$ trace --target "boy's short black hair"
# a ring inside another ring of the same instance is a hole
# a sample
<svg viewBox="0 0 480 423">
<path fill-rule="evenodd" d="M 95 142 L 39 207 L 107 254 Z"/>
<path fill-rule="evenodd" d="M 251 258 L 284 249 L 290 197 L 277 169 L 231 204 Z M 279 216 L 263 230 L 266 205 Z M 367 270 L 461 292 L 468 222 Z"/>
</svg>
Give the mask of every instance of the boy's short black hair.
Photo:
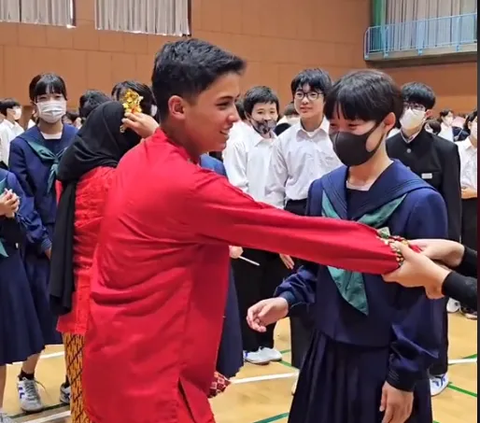
<svg viewBox="0 0 480 423">
<path fill-rule="evenodd" d="M 84 121 L 94 109 L 101 104 L 106 103 L 104 102 L 112 101 L 111 97 L 101 91 L 97 90 L 88 90 L 79 98 L 79 115 Z"/>
<path fill-rule="evenodd" d="M 67 110 L 65 116 L 65 118 L 69 119 L 71 122 L 75 122 L 79 117 L 79 113 L 75 110 Z"/>
<path fill-rule="evenodd" d="M 238 99 L 235 103 L 236 109 L 239 116 L 242 121 L 244 121 L 246 118 L 245 112 L 243 104 L 243 99 Z"/>
<path fill-rule="evenodd" d="M 424 106 L 428 110 L 433 109 L 434 105 L 435 107 L 436 99 L 435 94 L 432 88 L 427 85 L 423 83 L 417 82 L 411 82 L 403 85 L 401 89 L 403 100 L 406 103 L 415 103 Z"/>
<path fill-rule="evenodd" d="M 32 79 L 29 88 L 30 99 L 33 103 L 37 97 L 47 94 L 62 94 L 66 101 L 68 99 L 66 85 L 64 79 L 60 76 L 56 74 L 52 73 L 47 73 L 38 75 Z"/>
<path fill-rule="evenodd" d="M 168 101 L 172 96 L 176 95 L 193 102 L 200 93 L 206 90 L 219 78 L 230 73 L 242 74 L 246 66 L 245 61 L 237 56 L 207 42 L 196 39 L 182 39 L 182 40 L 166 44 L 156 55 L 152 79 L 152 89 L 157 102 L 160 120 L 164 120 L 168 115 Z"/>
<path fill-rule="evenodd" d="M 327 95 L 333 84 L 333 82 L 328 72 L 318 68 L 313 68 L 304 70 L 295 76 L 291 83 L 291 88 L 292 96 L 294 96 L 296 91 L 303 88 L 304 85 L 308 84 L 311 90 L 319 92 L 325 96 Z"/>
<path fill-rule="evenodd" d="M 432 130 L 435 135 L 438 135 L 441 131 L 441 126 L 437 119 L 429 119 L 425 122 L 424 126 L 428 125 Z"/>
<path fill-rule="evenodd" d="M 20 103 L 14 99 L 12 98 L 8 98 L 4 99 L 0 99 L 0 113 L 5 116 L 7 115 L 7 109 L 12 109 L 16 107 L 21 107 Z"/>
<path fill-rule="evenodd" d="M 379 124 L 389 113 L 394 113 L 398 121 L 403 113 L 403 102 L 400 90 L 391 77 L 384 73 L 376 70 L 362 70 L 352 72 L 344 76 L 334 84 L 325 100 L 324 113 L 327 119 L 331 120 L 336 111 L 340 110 L 345 119 L 350 120 L 374 121 Z"/>
<path fill-rule="evenodd" d="M 129 89 L 139 94 L 143 98 L 140 103 L 141 108 L 143 113 L 151 115 L 153 105 L 157 105 L 151 88 L 147 85 L 143 83 L 136 81 L 132 80 L 128 80 L 116 84 L 113 88 L 111 93 L 112 97 L 116 100 L 120 100 L 124 93 Z"/>
<path fill-rule="evenodd" d="M 464 128 L 463 128 L 466 132 L 470 133 L 470 129 L 469 129 L 468 125 L 475 120 L 476 117 L 477 119 L 477 109 L 475 108 L 467 117 L 464 124 Z"/>
<path fill-rule="evenodd" d="M 279 101 L 278 97 L 274 91 L 270 88 L 266 86 L 256 86 L 249 89 L 245 94 L 243 100 L 243 104 L 244 110 L 246 115 L 251 115 L 256 104 L 264 103 L 265 104 L 273 103 L 276 105 L 277 113 L 279 112 Z"/>
<path fill-rule="evenodd" d="M 284 108 L 283 115 L 286 116 L 300 116 L 295 108 L 295 107 L 293 102 L 291 102 Z"/>
</svg>

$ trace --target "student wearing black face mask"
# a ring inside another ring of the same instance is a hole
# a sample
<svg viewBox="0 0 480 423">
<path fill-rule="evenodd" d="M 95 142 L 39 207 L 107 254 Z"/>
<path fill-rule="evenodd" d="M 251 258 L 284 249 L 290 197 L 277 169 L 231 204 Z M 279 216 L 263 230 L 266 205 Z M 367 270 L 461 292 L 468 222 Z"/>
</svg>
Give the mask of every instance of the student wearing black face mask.
<svg viewBox="0 0 480 423">
<path fill-rule="evenodd" d="M 310 303 L 314 325 L 312 339 L 302 367 L 288 423 L 331 423 L 432 422 L 428 368 L 438 354 L 440 342 L 442 303 L 427 298 L 423 289 L 410 289 L 394 284 L 385 284 L 381 277 L 347 271 L 307 262 L 294 274 L 286 279 L 277 290 L 276 297 L 253 306 L 248 315 L 256 315 L 262 308 L 264 321 L 277 321 L 270 311 L 283 316 L 305 303 Z M 325 115 L 330 123 L 330 137 L 343 166 L 314 181 L 309 190 L 306 214 L 361 222 L 377 229 L 380 233 L 400 235 L 408 239 L 446 237 L 447 219 L 444 201 L 438 193 L 398 161 L 391 161 L 386 152 L 385 139 L 402 113 L 403 106 L 400 91 L 389 76 L 377 71 L 367 70 L 350 73 L 340 79 L 326 96 Z"/>
<path fill-rule="evenodd" d="M 277 96 L 270 88 L 263 86 L 256 86 L 246 92 L 243 100 L 243 104 L 246 120 L 249 124 L 241 131 L 236 131 L 231 135 L 224 153 L 224 163 L 230 182 L 250 195 L 257 201 L 269 203 L 266 197 L 266 186 L 270 163 L 273 151 L 273 145 L 278 141 L 274 132 L 278 119 L 279 113 L 279 101 Z M 270 327 L 266 333 L 259 334 L 251 330 L 246 323 L 246 316 L 248 308 L 258 301 L 272 296 L 276 288 L 282 281 L 285 274 L 285 268 L 278 254 L 269 252 L 244 248 L 243 256 L 259 264 L 258 266 L 242 260 L 236 260 L 232 263 L 237 289 L 242 327 L 243 347 L 246 361 L 251 363 L 264 365 L 272 361 L 280 361 L 282 357 L 281 353 L 274 348 L 273 336 L 274 326 Z"/>
<path fill-rule="evenodd" d="M 431 117 L 436 100 L 434 91 L 428 86 L 422 83 L 412 82 L 402 86 L 402 94 L 404 105 L 404 110 L 401 119 L 401 133 L 387 140 L 387 152 L 390 157 L 399 160 L 421 178 L 436 189 L 442 196 L 447 207 L 448 227 L 448 239 L 459 242 L 461 234 L 462 206 L 461 202 L 460 161 L 458 145 L 441 137 L 427 132 L 425 126 L 425 121 Z M 442 317 L 443 323 L 442 347 L 438 358 L 430 368 L 432 397 L 438 395 L 445 390 L 449 383 L 448 374 L 448 321 L 447 310 L 454 313 L 460 309 L 458 302 L 444 298 L 445 310 Z"/>
</svg>

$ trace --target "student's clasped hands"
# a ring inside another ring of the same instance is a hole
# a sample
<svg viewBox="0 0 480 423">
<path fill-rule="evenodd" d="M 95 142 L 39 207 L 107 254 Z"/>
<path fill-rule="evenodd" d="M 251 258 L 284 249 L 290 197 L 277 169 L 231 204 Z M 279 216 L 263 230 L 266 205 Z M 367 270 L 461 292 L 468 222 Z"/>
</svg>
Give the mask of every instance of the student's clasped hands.
<svg viewBox="0 0 480 423">
<path fill-rule="evenodd" d="M 20 204 L 20 200 L 18 196 L 10 190 L 5 190 L 0 197 L 0 216 L 4 216 L 8 218 L 13 218 L 18 210 Z"/>
</svg>

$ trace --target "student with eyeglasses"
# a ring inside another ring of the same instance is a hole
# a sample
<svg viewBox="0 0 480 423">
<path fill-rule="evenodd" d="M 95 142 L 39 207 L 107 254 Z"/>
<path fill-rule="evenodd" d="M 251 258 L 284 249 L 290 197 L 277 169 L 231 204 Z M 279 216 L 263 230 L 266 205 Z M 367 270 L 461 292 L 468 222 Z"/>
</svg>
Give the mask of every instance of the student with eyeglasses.
<svg viewBox="0 0 480 423">
<path fill-rule="evenodd" d="M 402 88 L 402 93 L 404 104 L 404 111 L 400 120 L 401 126 L 401 132 L 387 140 L 387 151 L 389 156 L 400 161 L 437 190 L 442 196 L 447 206 L 448 228 L 448 238 L 459 242 L 461 233 L 461 197 L 460 174 L 460 161 L 458 147 L 455 143 L 425 131 L 425 122 L 432 117 L 436 99 L 435 94 L 429 86 L 418 82 L 407 83 Z M 444 325 L 442 346 L 439 357 L 430 369 L 431 377 L 430 381 L 432 397 L 439 394 L 448 386 L 448 330 L 447 299 L 444 299 L 446 308 L 443 318 Z"/>
</svg>

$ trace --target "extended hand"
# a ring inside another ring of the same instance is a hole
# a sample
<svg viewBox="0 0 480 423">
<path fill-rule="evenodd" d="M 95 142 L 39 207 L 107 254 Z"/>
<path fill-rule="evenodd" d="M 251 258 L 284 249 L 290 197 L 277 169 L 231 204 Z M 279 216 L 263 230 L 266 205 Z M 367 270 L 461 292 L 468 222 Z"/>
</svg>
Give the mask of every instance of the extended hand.
<svg viewBox="0 0 480 423">
<path fill-rule="evenodd" d="M 418 247 L 423 251 L 421 253 L 432 260 L 441 261 L 449 267 L 454 268 L 459 266 L 463 258 L 465 247 L 460 243 L 453 241 L 441 239 L 421 239 L 410 241 L 411 245 L 414 245 Z"/>
<path fill-rule="evenodd" d="M 125 128 L 129 128 L 135 132 L 144 139 L 152 136 L 159 126 L 158 122 L 151 116 L 141 113 L 126 113 L 124 118 L 122 122 Z"/>
<path fill-rule="evenodd" d="M 289 309 L 287 301 L 283 298 L 277 297 L 279 298 L 272 298 L 261 301 L 249 308 L 247 315 L 247 324 L 254 330 L 260 332 L 265 332 L 267 326 L 272 324 L 284 318 L 288 315 L 288 309 Z"/>
<path fill-rule="evenodd" d="M 420 287 L 424 287 L 429 298 L 436 299 L 442 297 L 442 285 L 445 279 L 449 275 L 450 271 L 441 267 L 436 264 L 426 256 L 413 251 L 406 245 L 402 243 L 396 243 L 395 246 L 399 249 L 405 260 L 400 268 L 388 274 L 382 276 L 386 282 L 396 282 L 407 288 Z"/>
<path fill-rule="evenodd" d="M 413 393 L 409 392 L 401 391 L 393 387 L 385 381 L 382 391 L 382 395 L 380 407 L 380 411 L 385 413 L 382 423 L 405 423 L 411 415 L 413 406 Z"/>
</svg>

